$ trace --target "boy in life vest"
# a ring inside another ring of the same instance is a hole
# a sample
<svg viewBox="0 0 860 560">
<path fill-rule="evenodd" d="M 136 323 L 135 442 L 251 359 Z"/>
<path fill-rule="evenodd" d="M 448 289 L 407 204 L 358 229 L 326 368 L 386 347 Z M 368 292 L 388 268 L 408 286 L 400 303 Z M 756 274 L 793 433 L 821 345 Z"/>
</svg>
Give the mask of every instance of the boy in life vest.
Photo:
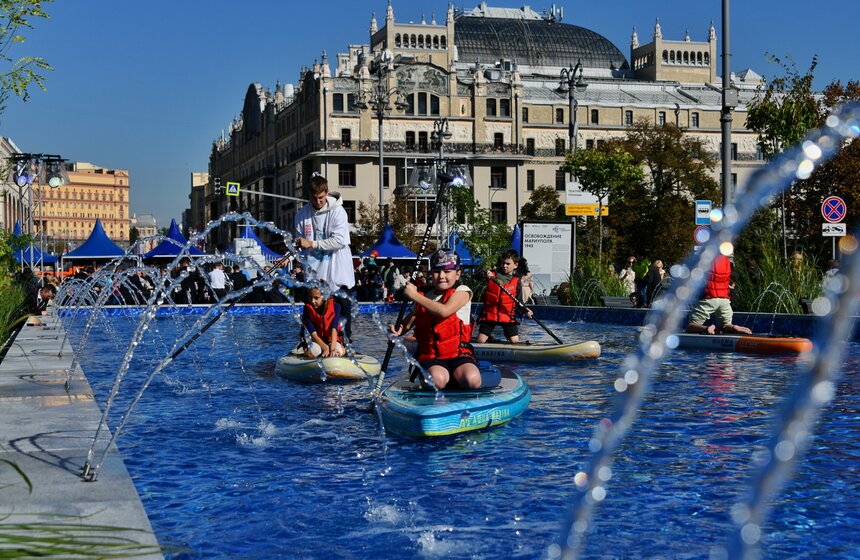
<svg viewBox="0 0 860 560">
<path fill-rule="evenodd" d="M 715 259 L 707 278 L 703 296 L 693 307 L 690 316 L 690 321 L 686 329 L 688 333 L 709 334 L 717 334 L 717 328 L 714 324 L 708 325 L 704 324 L 715 314 L 721 333 L 736 334 L 751 334 L 751 330 L 746 327 L 732 324 L 733 314 L 730 297 L 730 292 L 732 265 L 729 257 L 720 254 Z"/>
<path fill-rule="evenodd" d="M 421 366 L 429 372 L 436 388 L 442 390 L 450 384 L 455 387 L 466 389 L 476 389 L 482 386 L 482 377 L 469 342 L 472 334 L 470 313 L 472 292 L 469 287 L 459 282 L 461 274 L 459 256 L 453 251 L 441 249 L 431 255 L 431 283 L 423 294 L 411 281 L 404 287 L 404 297 L 415 302 L 414 309 L 407 317 L 399 329 L 390 327 L 395 336 L 405 333 L 414 325 L 418 345 L 415 356 Z"/>
<path fill-rule="evenodd" d="M 308 298 L 303 310 L 302 319 L 303 328 L 311 339 L 310 343 L 306 343 L 305 353 L 310 357 L 336 357 L 344 355 L 343 334 L 340 327 L 340 305 L 334 301 L 333 297 L 324 300 L 321 290 L 317 287 L 308 289 Z"/>
<path fill-rule="evenodd" d="M 510 296 L 513 295 L 518 301 L 522 301 L 522 287 L 518 270 L 519 257 L 515 250 L 507 250 L 500 256 L 495 273 L 491 271 L 487 274 L 489 279 L 484 298 L 484 306 L 480 322 L 477 343 L 487 342 L 494 329 L 498 326 L 502 327 L 504 335 L 509 343 L 516 343 L 520 341 L 518 334 L 518 323 L 516 319 L 516 301 Z M 530 319 L 533 315 L 530 309 L 525 312 Z M 508 291 L 511 295 L 505 294 L 504 290 Z"/>
</svg>

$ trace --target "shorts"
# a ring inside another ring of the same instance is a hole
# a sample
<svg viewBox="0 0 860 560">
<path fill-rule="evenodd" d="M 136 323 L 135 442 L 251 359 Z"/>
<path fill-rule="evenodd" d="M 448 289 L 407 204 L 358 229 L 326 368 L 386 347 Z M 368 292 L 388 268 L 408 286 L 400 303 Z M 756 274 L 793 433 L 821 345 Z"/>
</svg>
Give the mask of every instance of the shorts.
<svg viewBox="0 0 860 560">
<path fill-rule="evenodd" d="M 715 314 L 718 323 L 721 328 L 732 323 L 733 315 L 730 298 L 710 298 L 699 300 L 693 307 L 690 317 L 690 322 L 698 325 L 702 325 L 710 319 L 711 315 Z"/>
<path fill-rule="evenodd" d="M 504 323 L 488 321 L 481 321 L 478 332 L 482 335 L 488 336 L 492 333 L 496 326 L 501 326 L 505 337 L 509 339 L 515 336 L 518 336 L 518 325 L 516 322 L 508 323 Z"/>
<path fill-rule="evenodd" d="M 465 355 L 454 358 L 446 359 L 431 359 L 420 362 L 421 367 L 428 371 L 431 366 L 440 366 L 446 369 L 449 375 L 449 380 L 447 388 L 455 388 L 459 386 L 453 374 L 454 370 L 465 364 L 472 364 L 479 367 L 477 362 L 473 356 Z M 423 378 L 419 375 L 418 376 L 423 386 L 424 383 Z"/>
</svg>

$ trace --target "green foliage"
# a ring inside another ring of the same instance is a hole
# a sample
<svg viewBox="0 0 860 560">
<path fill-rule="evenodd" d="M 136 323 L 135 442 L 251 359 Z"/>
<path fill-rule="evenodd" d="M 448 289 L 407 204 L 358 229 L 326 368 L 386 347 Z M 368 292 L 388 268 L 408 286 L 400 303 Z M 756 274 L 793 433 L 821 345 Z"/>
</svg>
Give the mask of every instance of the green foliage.
<svg viewBox="0 0 860 560">
<path fill-rule="evenodd" d="M 559 193 L 554 186 L 548 185 L 540 185 L 533 190 L 527 202 L 521 207 L 519 218 L 520 221 L 550 221 L 560 219 L 564 217 L 564 206 L 559 199 Z"/>
<path fill-rule="evenodd" d="M 481 207 L 470 189 L 451 189 L 451 203 L 455 216 L 465 218 L 465 223 L 457 218 L 459 235 L 473 256 L 479 257 L 486 266 L 492 266 L 500 254 L 509 248 L 511 232 L 507 224 L 496 221 L 489 210 Z"/>
<path fill-rule="evenodd" d="M 813 299 L 821 293 L 823 275 L 815 262 L 806 255 L 796 264 L 787 265 L 779 247 L 779 239 L 772 233 L 760 239 L 756 258 L 744 253 L 736 252 L 734 260 L 734 275 L 736 285 L 732 297 L 734 308 L 739 311 L 775 313 L 802 313 L 798 299 Z"/>
<path fill-rule="evenodd" d="M 598 258 L 592 257 L 577 259 L 577 268 L 568 276 L 568 280 L 560 285 L 558 293 L 560 303 L 564 305 L 587 306 L 601 306 L 599 296 L 603 295 L 616 296 L 627 296 L 626 290 L 614 270 L 607 265 L 602 265 Z"/>
<path fill-rule="evenodd" d="M 53 0 L 0 0 L 0 114 L 4 109 L 9 96 L 13 94 L 27 101 L 29 97 L 29 88 L 33 83 L 45 91 L 45 79 L 43 73 L 53 69 L 43 58 L 28 56 L 14 59 L 9 55 L 11 48 L 26 41 L 22 30 L 33 28 L 32 21 L 36 18 L 48 19 L 50 17 L 41 6 Z"/>
</svg>

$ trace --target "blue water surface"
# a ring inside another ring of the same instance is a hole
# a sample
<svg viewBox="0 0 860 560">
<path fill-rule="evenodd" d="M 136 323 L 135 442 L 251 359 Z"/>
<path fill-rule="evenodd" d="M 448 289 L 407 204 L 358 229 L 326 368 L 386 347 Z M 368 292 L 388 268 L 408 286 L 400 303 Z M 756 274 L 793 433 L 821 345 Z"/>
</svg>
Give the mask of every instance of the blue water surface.
<svg viewBox="0 0 860 560">
<path fill-rule="evenodd" d="M 274 376 L 275 360 L 297 342 L 295 319 L 285 314 L 225 316 L 151 383 L 118 443 L 161 544 L 180 548 L 171 558 L 541 558 L 556 539 L 574 493 L 573 478 L 589 461 L 587 442 L 597 421 L 611 411 L 619 363 L 633 347 L 632 327 L 553 321 L 544 321 L 563 340 L 594 339 L 602 344 L 601 358 L 569 365 L 515 365 L 531 387 L 532 401 L 524 415 L 497 429 L 437 439 L 411 440 L 383 432 L 376 414 L 368 412 L 368 385 L 299 385 Z M 798 358 L 677 352 L 661 367 L 636 423 L 619 450 L 606 500 L 597 507 L 584 554 L 585 558 L 708 558 L 715 547 L 725 544 L 731 529 L 728 512 L 749 478 L 751 453 L 768 440 L 774 413 L 797 379 Z M 837 396 L 824 413 L 811 447 L 764 529 L 764 558 L 859 558 L 860 418 L 860 346 L 852 342 Z M 82 365 L 103 407 L 138 317 L 101 318 L 83 353 Z M 112 429 L 144 378 L 197 319 L 192 316 L 159 316 L 138 348 L 111 414 Z M 369 316 L 362 315 L 354 326 L 358 351 L 383 357 L 387 343 Z M 405 359 L 396 353 L 387 376 L 392 381 L 405 372 Z M 538 326 L 522 326 L 525 339 L 550 341 Z M 83 319 L 72 326 L 73 339 L 83 331 Z"/>
</svg>

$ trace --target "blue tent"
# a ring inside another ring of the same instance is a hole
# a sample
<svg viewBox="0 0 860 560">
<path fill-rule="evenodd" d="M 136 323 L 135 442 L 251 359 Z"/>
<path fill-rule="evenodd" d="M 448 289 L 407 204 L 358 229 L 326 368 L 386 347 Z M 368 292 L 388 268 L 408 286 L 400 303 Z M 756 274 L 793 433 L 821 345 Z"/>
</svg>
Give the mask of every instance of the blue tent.
<svg viewBox="0 0 860 560">
<path fill-rule="evenodd" d="M 519 256 L 522 256 L 522 237 L 520 228 L 518 223 L 516 224 L 513 230 L 511 240 L 511 248 L 516 251 Z"/>
<path fill-rule="evenodd" d="M 359 255 L 365 257 L 369 256 L 372 251 L 376 251 L 379 259 L 393 258 L 412 259 L 417 258 L 417 255 L 404 246 L 397 238 L 394 233 L 390 223 L 386 223 L 378 241 L 368 249 Z"/>
<path fill-rule="evenodd" d="M 123 255 L 127 252 L 109 239 L 99 219 L 97 219 L 91 233 L 85 242 L 75 249 L 62 256 L 64 260 L 84 259 L 91 260 L 110 260 Z"/>
<path fill-rule="evenodd" d="M 31 266 L 41 263 L 46 264 L 53 264 L 57 262 L 57 257 L 52 255 L 46 254 L 43 255 L 39 248 L 34 245 L 30 245 L 25 248 L 20 249 L 14 252 L 13 256 L 18 263 L 25 263 Z M 12 234 L 14 239 L 21 235 L 22 229 L 20 221 L 16 221 Z M 32 247 L 32 262 L 30 258 L 31 252 Z"/>
<path fill-rule="evenodd" d="M 250 224 L 245 224 L 242 233 L 239 237 L 242 238 L 253 239 L 261 248 L 261 252 L 264 258 L 269 261 L 275 261 L 282 258 L 283 256 L 270 249 L 257 237 Z M 232 248 L 227 251 L 229 254 L 234 252 Z"/>
<path fill-rule="evenodd" d="M 144 260 L 155 258 L 174 258 L 179 255 L 189 243 L 179 230 L 175 220 L 172 220 L 169 230 L 166 236 L 171 240 L 166 239 L 162 240 L 160 244 L 142 256 Z M 202 256 L 206 253 L 192 246 L 185 252 L 190 256 Z"/>
<path fill-rule="evenodd" d="M 481 262 L 480 257 L 473 257 L 473 256 L 462 239 L 460 239 L 457 231 L 452 231 L 448 240 L 448 247 L 453 249 L 459 256 L 461 265 L 466 266 L 478 266 Z"/>
</svg>

